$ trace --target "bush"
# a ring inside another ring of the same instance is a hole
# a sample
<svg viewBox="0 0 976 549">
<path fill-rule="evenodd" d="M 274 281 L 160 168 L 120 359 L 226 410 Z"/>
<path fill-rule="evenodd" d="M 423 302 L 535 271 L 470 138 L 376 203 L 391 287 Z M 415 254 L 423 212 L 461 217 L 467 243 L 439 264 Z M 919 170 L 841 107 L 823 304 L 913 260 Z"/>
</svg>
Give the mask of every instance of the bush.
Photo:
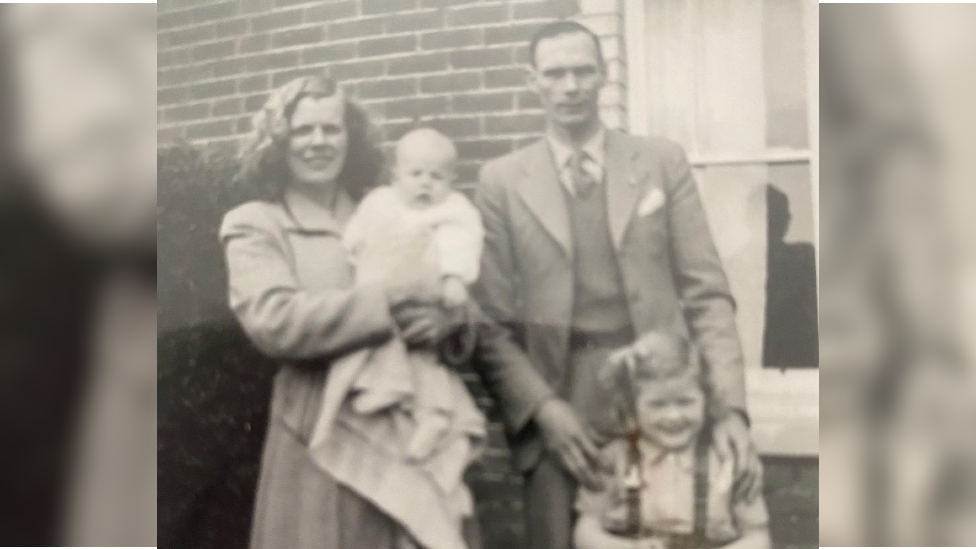
<svg viewBox="0 0 976 549">
<path fill-rule="evenodd" d="M 225 154 L 208 155 L 184 145 L 158 151 L 157 248 L 158 342 L 158 428 L 158 539 L 160 547 L 246 547 L 262 445 L 265 432 L 274 363 L 260 354 L 250 343 L 227 307 L 226 269 L 218 236 L 220 222 L 225 213 L 254 195 L 232 184 L 238 161 Z"/>
</svg>

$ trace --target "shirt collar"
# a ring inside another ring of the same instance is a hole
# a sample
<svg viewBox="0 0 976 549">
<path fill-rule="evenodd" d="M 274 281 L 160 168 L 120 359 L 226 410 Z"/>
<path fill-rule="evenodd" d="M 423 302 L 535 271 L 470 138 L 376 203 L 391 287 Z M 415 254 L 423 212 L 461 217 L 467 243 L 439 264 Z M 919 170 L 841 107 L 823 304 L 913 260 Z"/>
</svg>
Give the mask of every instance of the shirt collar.
<svg viewBox="0 0 976 549">
<path fill-rule="evenodd" d="M 679 450 L 671 451 L 651 443 L 642 438 L 640 443 L 645 465 L 649 469 L 655 469 L 665 466 L 666 461 L 670 461 L 678 466 L 680 470 L 687 472 L 693 472 L 695 463 L 695 450 L 693 445 Z"/>
<path fill-rule="evenodd" d="M 601 124 L 596 132 L 589 140 L 585 142 L 581 148 L 593 162 L 602 168 L 604 164 L 605 152 L 606 130 Z M 574 149 L 570 146 L 556 139 L 551 132 L 545 135 L 555 158 L 556 164 L 560 170 L 564 168 L 574 153 Z"/>
<path fill-rule="evenodd" d="M 300 230 L 316 232 L 329 232 L 341 234 L 346 223 L 351 216 L 356 205 L 346 191 L 340 188 L 337 192 L 334 211 L 323 207 L 305 195 L 288 187 L 284 195 L 284 203 L 285 207 Z"/>
</svg>

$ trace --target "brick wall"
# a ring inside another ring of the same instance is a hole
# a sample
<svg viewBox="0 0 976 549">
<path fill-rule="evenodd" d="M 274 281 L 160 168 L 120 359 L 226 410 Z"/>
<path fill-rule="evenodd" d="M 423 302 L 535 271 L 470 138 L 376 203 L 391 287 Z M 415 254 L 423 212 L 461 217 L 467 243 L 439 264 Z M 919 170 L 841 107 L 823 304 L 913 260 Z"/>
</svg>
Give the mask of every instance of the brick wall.
<svg viewBox="0 0 976 549">
<path fill-rule="evenodd" d="M 522 65 L 528 60 L 528 38 L 541 23 L 568 16 L 587 24 L 600 36 L 608 63 L 609 81 L 601 96 L 602 116 L 610 127 L 625 127 L 626 75 L 623 41 L 623 0 L 341 0 L 317 2 L 298 0 L 160 0 L 158 4 L 158 140 L 161 145 L 183 140 L 204 147 L 233 149 L 249 127 L 249 116 L 262 105 L 269 91 L 294 77 L 314 71 L 329 71 L 355 100 L 366 107 L 385 141 L 393 140 L 416 118 L 426 119 L 456 140 L 461 157 L 461 184 L 474 184 L 480 162 L 503 154 L 537 137 L 545 124 L 535 96 L 525 87 Z M 767 467 L 767 490 L 774 515 L 774 531 L 778 545 L 816 545 L 817 461 L 772 460 Z M 496 422 L 492 429 L 492 444 L 485 462 L 472 479 L 480 500 L 487 547 L 520 547 L 523 528 L 518 518 L 519 480 L 509 470 L 504 442 Z"/>
</svg>

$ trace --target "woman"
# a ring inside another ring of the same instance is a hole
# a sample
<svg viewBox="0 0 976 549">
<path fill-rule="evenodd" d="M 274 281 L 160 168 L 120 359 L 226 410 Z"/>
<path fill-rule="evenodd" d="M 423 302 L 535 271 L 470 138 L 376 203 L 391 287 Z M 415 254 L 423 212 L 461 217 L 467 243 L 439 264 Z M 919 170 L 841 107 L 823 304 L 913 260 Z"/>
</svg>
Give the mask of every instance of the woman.
<svg viewBox="0 0 976 549">
<path fill-rule="evenodd" d="M 378 181 L 383 158 L 367 138 L 367 119 L 361 110 L 344 98 L 333 81 L 319 77 L 301 77 L 276 90 L 254 120 L 254 137 L 244 153 L 243 180 L 266 190 L 266 199 L 242 205 L 226 215 L 220 234 L 228 263 L 231 307 L 251 339 L 263 352 L 282 363 L 275 380 L 252 533 L 252 547 L 356 549 L 393 549 L 404 534 L 399 525 L 315 466 L 308 455 L 308 442 L 322 397 L 323 382 L 332 359 L 356 349 L 373 346 L 392 336 L 395 328 L 409 345 L 433 345 L 463 324 L 447 318 L 439 308 L 439 280 L 395 280 L 353 289 L 353 272 L 340 238 L 343 227 L 362 195 Z M 469 310 L 476 341 L 473 365 L 499 402 L 511 433 L 520 431 L 540 404 L 552 393 L 501 329 L 484 322 L 478 310 Z M 464 530 L 469 547 L 481 547 L 473 520 Z"/>
</svg>

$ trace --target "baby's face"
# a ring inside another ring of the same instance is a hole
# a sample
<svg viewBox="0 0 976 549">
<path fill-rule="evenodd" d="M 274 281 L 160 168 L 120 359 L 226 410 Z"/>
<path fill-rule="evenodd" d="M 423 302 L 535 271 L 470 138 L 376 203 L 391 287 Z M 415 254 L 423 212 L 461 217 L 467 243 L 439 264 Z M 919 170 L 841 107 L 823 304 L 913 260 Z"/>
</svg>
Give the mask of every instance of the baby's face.
<svg viewBox="0 0 976 549">
<path fill-rule="evenodd" d="M 641 385 L 638 397 L 638 412 L 640 428 L 644 436 L 667 450 L 676 450 L 684 448 L 694 443 L 703 425 L 705 414 L 705 402 L 704 393 L 693 376 L 688 378 L 648 382 Z"/>
<path fill-rule="evenodd" d="M 455 177 L 454 156 L 442 147 L 423 147 L 420 143 L 401 149 L 397 157 L 397 162 L 394 170 L 393 185 L 399 192 L 402 199 L 411 207 L 424 208 L 444 202 L 451 191 Z"/>
</svg>

